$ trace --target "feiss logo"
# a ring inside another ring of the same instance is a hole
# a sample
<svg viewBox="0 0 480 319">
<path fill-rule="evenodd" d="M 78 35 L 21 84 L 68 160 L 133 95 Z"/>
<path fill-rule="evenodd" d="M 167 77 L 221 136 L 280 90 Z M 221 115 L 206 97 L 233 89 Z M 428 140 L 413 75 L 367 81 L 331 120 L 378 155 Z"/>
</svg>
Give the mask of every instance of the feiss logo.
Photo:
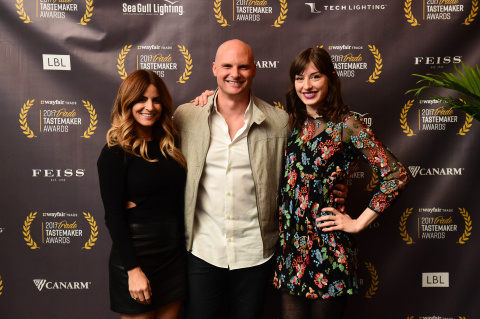
<svg viewBox="0 0 480 319">
<path fill-rule="evenodd" d="M 88 290 L 90 285 L 91 285 L 91 282 L 52 282 L 48 281 L 45 279 L 34 279 L 33 281 L 38 290 L 40 291 L 44 288 L 51 290 L 65 290 L 63 289 L 72 290 Z"/>
<path fill-rule="evenodd" d="M 423 168 L 419 166 L 408 166 L 409 170 L 411 174 L 414 178 L 418 175 L 423 176 L 456 176 L 461 175 L 464 170 L 464 168 Z"/>
<path fill-rule="evenodd" d="M 415 65 L 423 64 L 428 65 L 441 65 L 448 64 L 452 63 L 457 64 L 462 62 L 462 57 L 460 56 L 452 56 L 454 57 L 449 56 L 445 56 L 443 57 L 414 57 Z"/>
<path fill-rule="evenodd" d="M 85 174 L 85 169 L 36 169 L 32 169 L 32 177 L 43 177 L 47 178 L 60 177 L 83 177 Z"/>
</svg>

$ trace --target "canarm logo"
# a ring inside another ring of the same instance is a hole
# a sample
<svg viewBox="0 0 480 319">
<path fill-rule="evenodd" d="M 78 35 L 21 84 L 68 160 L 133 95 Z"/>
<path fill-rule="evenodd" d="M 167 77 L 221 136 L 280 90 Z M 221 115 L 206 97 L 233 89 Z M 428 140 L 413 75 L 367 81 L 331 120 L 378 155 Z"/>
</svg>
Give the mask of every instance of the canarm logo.
<svg viewBox="0 0 480 319">
<path fill-rule="evenodd" d="M 48 281 L 45 279 L 33 279 L 33 281 L 38 290 L 41 291 L 45 288 L 45 289 L 50 290 L 89 290 L 92 283 L 90 282 L 80 282 L 72 281 L 74 282 L 58 281 L 59 282 Z"/>
<path fill-rule="evenodd" d="M 414 178 L 418 176 L 457 176 L 462 175 L 463 171 L 464 173 L 465 168 L 427 168 L 419 166 L 408 166 L 409 170 L 411 174 Z"/>
</svg>

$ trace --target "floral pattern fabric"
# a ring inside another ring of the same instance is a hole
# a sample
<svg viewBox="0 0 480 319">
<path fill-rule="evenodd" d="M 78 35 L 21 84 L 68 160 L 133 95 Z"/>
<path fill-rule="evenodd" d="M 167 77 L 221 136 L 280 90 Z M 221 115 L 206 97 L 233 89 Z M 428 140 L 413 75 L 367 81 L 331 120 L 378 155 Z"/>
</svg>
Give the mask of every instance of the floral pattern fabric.
<svg viewBox="0 0 480 319">
<path fill-rule="evenodd" d="M 273 286 L 291 294 L 303 296 L 312 299 L 325 299 L 346 294 L 354 294 L 358 292 L 357 266 L 357 250 L 354 238 L 351 234 L 341 231 L 325 232 L 316 227 L 315 218 L 331 213 L 320 211 L 325 207 L 336 207 L 333 192 L 334 186 L 347 176 L 352 163 L 362 155 L 370 164 L 374 172 L 381 180 L 378 191 L 374 194 L 369 206 L 373 210 L 380 213 L 392 204 L 408 181 L 409 177 L 405 169 L 385 146 L 377 140 L 370 129 L 357 114 L 351 113 L 340 123 L 322 123 L 308 118 L 300 130 L 294 129 L 287 143 L 285 155 L 285 168 L 280 195 L 281 200 L 279 210 L 280 239 Z"/>
</svg>

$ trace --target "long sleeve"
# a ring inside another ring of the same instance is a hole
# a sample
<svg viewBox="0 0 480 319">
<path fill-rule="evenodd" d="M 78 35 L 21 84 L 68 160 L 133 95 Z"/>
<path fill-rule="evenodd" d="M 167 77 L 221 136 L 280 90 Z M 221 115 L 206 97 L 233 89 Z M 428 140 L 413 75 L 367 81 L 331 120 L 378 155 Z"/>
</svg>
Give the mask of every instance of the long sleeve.
<svg viewBox="0 0 480 319">
<path fill-rule="evenodd" d="M 117 147 L 109 147 L 105 145 L 97 162 L 98 173 L 99 177 L 101 195 L 105 211 L 105 221 L 115 248 L 118 252 L 123 263 L 125 270 L 131 269 L 139 265 L 137 259 L 130 237 L 127 221 L 127 213 L 125 207 L 127 200 L 127 156 L 124 151 Z"/>
<path fill-rule="evenodd" d="M 350 143 L 358 151 L 362 154 L 364 158 L 368 161 L 374 172 L 381 180 L 378 191 L 374 195 L 370 202 L 369 207 L 380 214 L 392 204 L 406 186 L 410 178 L 406 170 L 403 166 L 391 152 L 391 151 L 378 140 L 376 138 L 371 130 L 358 115 L 350 115 L 345 122 L 342 139 Z"/>
</svg>

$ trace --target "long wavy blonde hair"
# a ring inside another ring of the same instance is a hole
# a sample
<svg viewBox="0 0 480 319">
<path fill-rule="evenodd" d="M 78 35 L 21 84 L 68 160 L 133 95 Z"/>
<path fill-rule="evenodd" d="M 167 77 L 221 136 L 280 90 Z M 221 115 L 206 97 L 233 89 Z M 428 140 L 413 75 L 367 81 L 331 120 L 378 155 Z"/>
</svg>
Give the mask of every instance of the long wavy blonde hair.
<svg viewBox="0 0 480 319">
<path fill-rule="evenodd" d="M 160 149 L 165 157 L 166 153 L 186 169 L 186 161 L 180 151 L 175 145 L 175 140 L 178 135 L 178 132 L 172 120 L 173 110 L 173 100 L 165 84 L 159 76 L 152 71 L 144 70 L 136 70 L 128 75 L 119 88 L 112 112 L 111 117 L 111 127 L 107 133 L 107 142 L 109 146 L 117 145 L 127 152 L 141 157 L 150 162 L 156 162 L 156 159 L 151 159 L 148 155 L 147 141 L 142 137 L 137 135 L 135 128 L 136 123 L 132 113 L 132 108 L 142 97 L 149 85 L 154 85 L 158 91 L 162 109 L 160 119 L 152 126 L 152 138 L 159 141 Z"/>
</svg>

